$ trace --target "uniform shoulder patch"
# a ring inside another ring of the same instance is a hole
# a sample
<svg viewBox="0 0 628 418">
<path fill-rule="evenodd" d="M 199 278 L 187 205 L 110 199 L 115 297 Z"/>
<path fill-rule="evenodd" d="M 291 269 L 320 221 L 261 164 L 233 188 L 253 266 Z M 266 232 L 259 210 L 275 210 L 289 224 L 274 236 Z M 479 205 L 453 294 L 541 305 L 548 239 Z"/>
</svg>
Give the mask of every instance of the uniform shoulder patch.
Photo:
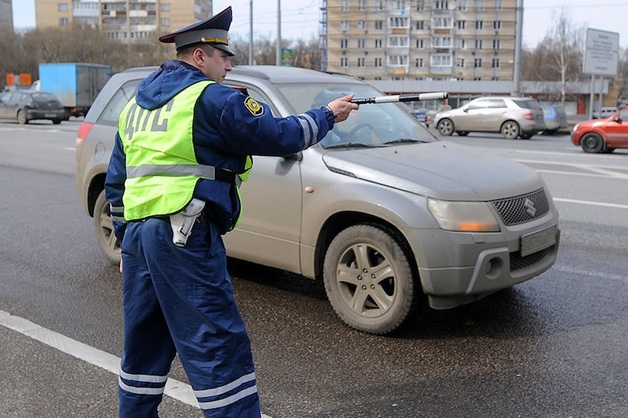
<svg viewBox="0 0 628 418">
<path fill-rule="evenodd" d="M 250 111 L 253 116 L 259 116 L 263 114 L 264 110 L 263 106 L 261 104 L 251 97 L 247 97 L 244 102 L 246 108 Z"/>
</svg>

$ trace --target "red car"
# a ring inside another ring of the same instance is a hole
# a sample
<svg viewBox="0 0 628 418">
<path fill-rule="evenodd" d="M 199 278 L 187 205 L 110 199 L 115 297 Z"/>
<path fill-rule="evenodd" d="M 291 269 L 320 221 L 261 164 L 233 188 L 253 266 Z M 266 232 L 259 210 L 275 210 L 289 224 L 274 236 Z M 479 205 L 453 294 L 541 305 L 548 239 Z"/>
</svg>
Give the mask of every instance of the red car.
<svg viewBox="0 0 628 418">
<path fill-rule="evenodd" d="M 572 143 L 576 146 L 581 146 L 584 152 L 590 153 L 611 152 L 618 148 L 628 148 L 628 107 L 617 112 L 606 118 L 586 121 L 576 124 L 571 133 L 571 137 Z"/>
</svg>

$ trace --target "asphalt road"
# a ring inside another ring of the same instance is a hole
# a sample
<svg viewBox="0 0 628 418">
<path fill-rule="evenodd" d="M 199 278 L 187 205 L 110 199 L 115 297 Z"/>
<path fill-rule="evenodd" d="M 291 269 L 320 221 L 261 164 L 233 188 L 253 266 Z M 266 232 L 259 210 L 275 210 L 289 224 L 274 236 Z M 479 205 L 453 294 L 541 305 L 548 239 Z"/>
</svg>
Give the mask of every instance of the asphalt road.
<svg viewBox="0 0 628 418">
<path fill-rule="evenodd" d="M 547 181 L 561 215 L 562 242 L 557 265 L 538 278 L 475 303 L 448 311 L 423 310 L 412 325 L 393 336 L 381 337 L 360 333 L 343 325 L 334 315 L 321 285 L 295 275 L 242 262 L 229 263 L 237 299 L 252 340 L 263 412 L 272 418 L 375 417 L 628 417 L 628 151 L 619 151 L 609 155 L 586 155 L 569 143 L 567 136 L 536 137 L 528 141 L 507 141 L 497 136 L 472 134 L 464 138 L 453 136 L 451 140 L 516 159 L 538 170 Z M 0 248 L 0 418 L 41 417 L 113 417 L 117 409 L 115 370 L 122 345 L 120 275 L 116 267 L 106 263 L 95 242 L 92 223 L 79 205 L 74 186 L 74 139 L 79 120 L 55 126 L 45 122 L 24 127 L 0 121 L 0 234 L 2 241 Z M 166 396 L 161 413 L 163 417 L 201 417 L 185 393 L 185 377 L 177 363 L 171 376 L 182 383 Z"/>
</svg>

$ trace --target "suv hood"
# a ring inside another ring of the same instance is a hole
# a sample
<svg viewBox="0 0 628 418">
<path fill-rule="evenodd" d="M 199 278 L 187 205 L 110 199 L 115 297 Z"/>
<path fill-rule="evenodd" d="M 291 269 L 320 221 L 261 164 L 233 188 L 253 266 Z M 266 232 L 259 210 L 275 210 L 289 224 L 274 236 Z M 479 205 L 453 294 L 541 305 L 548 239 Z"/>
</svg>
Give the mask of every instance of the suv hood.
<svg viewBox="0 0 628 418">
<path fill-rule="evenodd" d="M 415 194 L 446 200 L 486 201 L 519 195 L 542 188 L 544 184 L 540 176 L 532 169 L 503 157 L 482 153 L 474 149 L 445 141 L 367 149 L 337 150 L 327 150 L 322 158 L 327 167 L 332 171 L 349 172 L 359 179 L 406 191 Z"/>
</svg>

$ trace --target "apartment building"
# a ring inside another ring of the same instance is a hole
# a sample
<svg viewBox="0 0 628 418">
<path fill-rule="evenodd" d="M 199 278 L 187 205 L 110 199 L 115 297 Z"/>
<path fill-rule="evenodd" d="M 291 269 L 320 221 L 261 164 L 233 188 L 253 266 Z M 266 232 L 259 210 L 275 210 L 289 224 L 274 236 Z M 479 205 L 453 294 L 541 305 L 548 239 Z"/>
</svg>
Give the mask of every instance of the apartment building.
<svg viewBox="0 0 628 418">
<path fill-rule="evenodd" d="M 332 71 L 340 71 L 369 80 L 513 80 L 515 37 L 515 0 L 322 0 L 321 38 L 323 45 L 323 68 Z"/>
<path fill-rule="evenodd" d="M 211 15 L 212 7 L 212 0 L 35 0 L 36 27 L 66 26 L 77 24 L 89 25 L 98 28 L 110 38 L 117 39 L 126 44 L 148 39 L 154 40 L 156 35 L 170 32 L 204 19 Z"/>
<path fill-rule="evenodd" d="M 12 32 L 14 28 L 13 20 L 12 7 L 12 0 L 0 0 L 0 30 L 7 30 Z"/>
</svg>

